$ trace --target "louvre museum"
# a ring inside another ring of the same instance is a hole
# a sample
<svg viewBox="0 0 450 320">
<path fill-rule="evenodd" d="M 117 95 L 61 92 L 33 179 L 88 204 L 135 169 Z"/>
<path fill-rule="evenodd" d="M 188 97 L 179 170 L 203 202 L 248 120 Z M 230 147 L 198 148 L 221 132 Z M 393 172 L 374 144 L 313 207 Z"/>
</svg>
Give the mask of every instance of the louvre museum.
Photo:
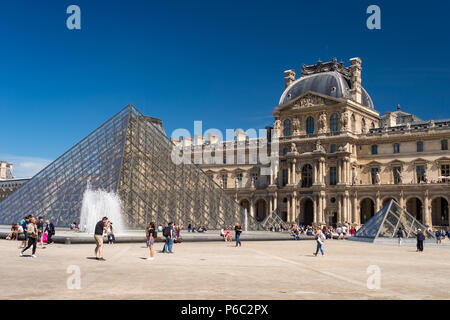
<svg viewBox="0 0 450 320">
<path fill-rule="evenodd" d="M 169 139 L 164 131 L 160 120 L 143 115 L 133 106 L 128 106 L 110 119 L 31 179 L 14 179 L 12 173 L 0 179 L 1 196 L 10 195 L 0 202 L 0 223 L 8 224 L 27 214 L 50 216 L 58 226 L 65 226 L 78 219 L 83 193 L 88 182 L 94 187 L 118 193 L 121 198 L 126 222 L 132 228 L 143 228 L 148 221 L 167 222 L 173 220 L 185 225 L 191 222 L 218 228 L 246 220 L 250 228 L 259 230 L 262 221 L 273 212 L 287 223 L 340 225 L 345 223 L 362 226 L 393 199 L 419 222 L 429 226 L 449 226 L 450 184 L 450 153 L 448 147 L 450 136 L 450 119 L 422 120 L 399 105 L 383 115 L 378 112 L 369 94 L 362 85 L 362 62 L 360 58 L 352 58 L 348 66 L 335 60 L 303 66 L 298 79 L 294 70 L 284 71 L 285 89 L 273 111 L 273 123 L 267 126 L 266 151 L 270 153 L 277 149 L 277 165 L 274 170 L 269 164 L 253 159 L 255 146 L 246 132 L 237 132 L 235 140 L 229 141 L 219 140 L 216 135 L 174 138 Z M 224 150 L 225 146 L 234 148 L 237 157 L 224 157 L 217 161 L 201 161 L 205 150 Z M 176 164 L 170 159 L 175 146 L 189 151 L 189 163 Z M 7 164 L 11 173 L 12 164 L 1 163 L 4 168 Z M 243 153 L 237 154 L 240 145 Z"/>
<path fill-rule="evenodd" d="M 244 134 L 237 135 L 237 140 L 247 141 L 246 164 L 226 163 L 201 163 L 202 169 L 257 220 L 261 221 L 274 210 L 284 221 L 294 223 L 335 225 L 345 223 L 362 225 L 392 200 L 396 201 L 425 226 L 449 226 L 450 185 L 450 153 L 448 146 L 450 135 L 450 119 L 423 120 L 410 113 L 399 105 L 383 115 L 378 112 L 369 94 L 362 85 L 362 62 L 360 58 L 352 58 L 348 66 L 336 60 L 303 66 L 298 80 L 294 70 L 284 71 L 285 89 L 273 111 L 273 128 L 279 136 L 280 161 L 278 170 L 269 176 L 260 174 L 261 165 L 250 164 L 249 151 L 251 144 Z M 205 143 L 206 137 L 185 138 L 173 142 L 191 146 L 194 156 L 197 144 L 223 143 L 215 141 L 213 136 Z"/>
</svg>

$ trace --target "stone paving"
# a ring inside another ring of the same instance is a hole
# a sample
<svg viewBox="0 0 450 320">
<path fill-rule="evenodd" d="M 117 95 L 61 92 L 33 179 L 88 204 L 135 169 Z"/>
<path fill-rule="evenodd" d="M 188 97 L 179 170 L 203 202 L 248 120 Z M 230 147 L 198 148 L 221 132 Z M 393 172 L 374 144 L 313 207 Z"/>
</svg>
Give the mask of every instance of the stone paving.
<svg viewBox="0 0 450 320">
<path fill-rule="evenodd" d="M 163 244 L 156 243 L 156 258 L 152 261 L 143 260 L 148 254 L 145 244 L 131 243 L 105 245 L 104 254 L 106 261 L 92 260 L 94 246 L 90 244 L 53 244 L 37 251 L 37 258 L 19 257 L 18 242 L 0 240 L 0 254 L 2 261 L 0 268 L 0 299 L 284 299 L 450 299 L 450 249 L 425 247 L 424 253 L 417 253 L 413 247 L 386 246 L 340 240 L 328 240 L 325 244 L 326 255 L 315 257 L 311 254 L 315 249 L 315 241 L 304 241 L 244 242 L 241 249 L 222 242 L 189 242 L 175 245 L 173 254 L 157 253 Z M 80 270 L 80 289 L 69 289 L 68 285 L 76 286 L 75 270 Z M 377 289 L 376 272 L 380 270 L 380 288 Z"/>
</svg>

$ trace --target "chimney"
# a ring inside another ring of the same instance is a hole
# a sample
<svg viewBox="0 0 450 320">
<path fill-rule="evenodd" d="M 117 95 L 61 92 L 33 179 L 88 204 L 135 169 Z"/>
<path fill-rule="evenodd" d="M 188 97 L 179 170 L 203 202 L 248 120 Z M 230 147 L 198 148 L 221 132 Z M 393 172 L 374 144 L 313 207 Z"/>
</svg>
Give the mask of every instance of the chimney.
<svg viewBox="0 0 450 320">
<path fill-rule="evenodd" d="M 200 135 L 195 135 L 195 145 L 203 145 L 205 142 L 205 137 Z"/>
<path fill-rule="evenodd" d="M 182 137 L 183 145 L 184 147 L 191 146 L 193 141 L 193 139 L 189 137 L 183 136 Z"/>
<path fill-rule="evenodd" d="M 353 100 L 361 104 L 362 102 L 362 89 L 361 82 L 362 84 L 361 75 L 361 70 L 362 70 L 361 66 L 362 62 L 360 58 L 359 57 L 350 59 L 351 65 L 350 64 L 351 80 L 350 78 L 351 84 L 351 91 Z"/>
<path fill-rule="evenodd" d="M 287 70 L 283 72 L 285 76 L 284 78 L 285 82 L 285 88 L 286 88 L 292 84 L 295 80 L 295 76 L 296 74 L 294 70 Z"/>
<path fill-rule="evenodd" d="M 215 134 L 210 134 L 212 133 L 208 134 L 209 145 L 210 144 L 217 144 L 219 139 L 218 140 L 219 136 Z"/>
<path fill-rule="evenodd" d="M 246 137 L 247 133 L 241 130 L 236 130 L 235 132 L 236 136 L 236 140 L 239 142 L 240 141 L 245 141 L 246 139 Z"/>
</svg>

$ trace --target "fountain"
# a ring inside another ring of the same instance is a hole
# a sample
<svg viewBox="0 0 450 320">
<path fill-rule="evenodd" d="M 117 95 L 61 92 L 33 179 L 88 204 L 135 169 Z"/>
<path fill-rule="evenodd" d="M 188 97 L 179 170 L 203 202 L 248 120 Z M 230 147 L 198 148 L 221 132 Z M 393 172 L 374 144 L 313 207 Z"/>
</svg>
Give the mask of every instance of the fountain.
<svg viewBox="0 0 450 320">
<path fill-rule="evenodd" d="M 121 201 L 119 196 L 114 192 L 107 192 L 101 189 L 95 190 L 92 189 L 90 184 L 88 181 L 87 187 L 83 195 L 80 220 L 80 230 L 89 234 L 93 234 L 95 230 L 95 224 L 105 216 L 113 223 L 113 229 L 115 235 L 125 232 L 125 225 L 122 218 Z"/>
</svg>

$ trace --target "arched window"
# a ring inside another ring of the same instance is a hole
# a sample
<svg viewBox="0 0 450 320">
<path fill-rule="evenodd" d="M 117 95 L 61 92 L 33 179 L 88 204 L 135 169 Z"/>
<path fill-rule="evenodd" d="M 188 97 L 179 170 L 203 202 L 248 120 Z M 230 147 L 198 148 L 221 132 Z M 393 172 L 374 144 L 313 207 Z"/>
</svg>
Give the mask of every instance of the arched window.
<svg viewBox="0 0 450 320">
<path fill-rule="evenodd" d="M 361 132 L 364 133 L 366 132 L 366 124 L 365 119 L 362 119 L 361 124 Z"/>
<path fill-rule="evenodd" d="M 336 113 L 334 113 L 330 118 L 330 130 L 333 132 L 338 132 L 339 130 L 339 115 Z"/>
<path fill-rule="evenodd" d="M 309 164 L 307 164 L 303 166 L 302 171 L 302 184 L 301 182 L 302 188 L 310 188 L 312 185 L 313 180 L 312 173 L 313 170 L 311 165 Z"/>
<path fill-rule="evenodd" d="M 283 132 L 284 136 L 291 136 L 292 127 L 291 124 L 291 120 L 287 119 L 285 120 L 284 121 L 283 126 L 284 128 Z"/>
<path fill-rule="evenodd" d="M 306 133 L 309 134 L 314 134 L 314 118 L 310 116 L 310 117 L 307 118 L 306 123 Z"/>
</svg>

